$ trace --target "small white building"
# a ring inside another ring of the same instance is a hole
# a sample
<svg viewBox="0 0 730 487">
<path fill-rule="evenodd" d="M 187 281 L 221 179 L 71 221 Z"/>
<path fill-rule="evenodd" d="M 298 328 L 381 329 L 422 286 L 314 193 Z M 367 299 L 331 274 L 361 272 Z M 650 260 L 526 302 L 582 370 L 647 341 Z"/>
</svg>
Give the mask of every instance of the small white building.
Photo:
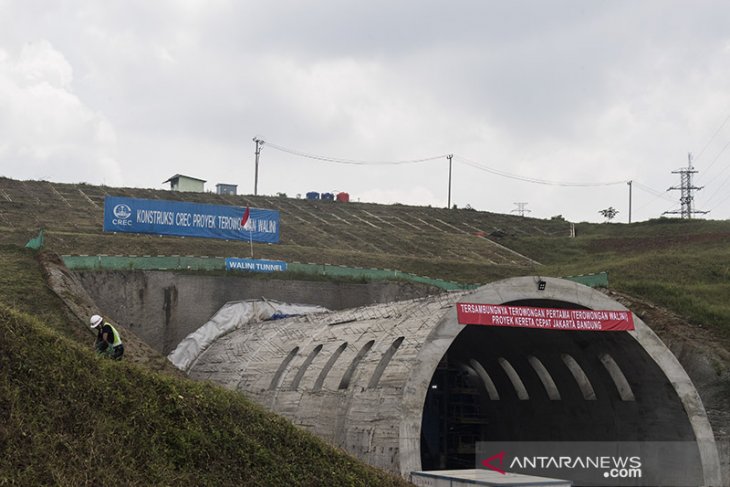
<svg viewBox="0 0 730 487">
<path fill-rule="evenodd" d="M 170 189 L 173 191 L 190 192 L 204 192 L 204 185 L 206 181 L 201 179 L 191 177 L 185 175 L 177 174 L 162 182 L 162 185 L 169 182 L 171 185 Z"/>
</svg>

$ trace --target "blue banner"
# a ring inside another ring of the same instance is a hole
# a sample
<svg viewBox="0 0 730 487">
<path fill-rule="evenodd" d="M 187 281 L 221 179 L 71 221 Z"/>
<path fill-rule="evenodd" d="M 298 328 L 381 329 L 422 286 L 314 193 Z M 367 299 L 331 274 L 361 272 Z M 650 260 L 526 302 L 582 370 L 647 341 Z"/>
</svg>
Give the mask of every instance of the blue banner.
<svg viewBox="0 0 730 487">
<path fill-rule="evenodd" d="M 146 233 L 151 234 L 238 240 L 272 243 L 279 243 L 279 211 L 263 209 L 251 208 L 245 227 L 240 224 L 246 210 L 242 207 L 215 205 L 163 200 L 151 200 L 121 197 L 106 197 L 104 205 L 104 232 Z"/>
<path fill-rule="evenodd" d="M 269 260 L 257 259 L 227 258 L 225 260 L 226 270 L 237 270 L 257 272 L 277 272 L 286 271 L 287 267 L 286 262 Z"/>
</svg>

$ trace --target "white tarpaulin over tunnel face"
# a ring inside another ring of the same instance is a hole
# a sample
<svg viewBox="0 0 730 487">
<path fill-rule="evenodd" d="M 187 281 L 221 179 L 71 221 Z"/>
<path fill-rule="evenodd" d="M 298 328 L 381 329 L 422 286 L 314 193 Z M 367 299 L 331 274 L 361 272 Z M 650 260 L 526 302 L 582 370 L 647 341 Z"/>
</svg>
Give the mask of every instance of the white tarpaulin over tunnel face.
<svg viewBox="0 0 730 487">
<path fill-rule="evenodd" d="M 463 325 L 457 322 L 456 304 L 461 302 L 557 309 L 600 310 L 626 312 L 626 308 L 597 291 L 570 281 L 542 277 L 545 287 L 538 290 L 536 277 L 501 280 L 474 291 L 443 294 L 420 299 L 248 324 L 216 337 L 189 367 L 190 377 L 210 380 L 242 392 L 264 406 L 287 417 L 373 465 L 408 475 L 415 470 L 473 467 L 475 442 L 495 440 L 549 441 L 697 441 L 706 485 L 720 485 L 718 457 L 711 429 L 700 397 L 678 361 L 641 319 L 633 315 L 635 330 L 602 332 L 512 328 Z"/>
<path fill-rule="evenodd" d="M 219 337 L 250 323 L 268 320 L 275 316 L 283 317 L 325 312 L 329 310 L 320 306 L 283 303 L 271 300 L 247 300 L 226 303 L 209 321 L 183 339 L 172 352 L 168 355 L 168 359 L 179 369 L 187 371 L 201 353 Z"/>
</svg>

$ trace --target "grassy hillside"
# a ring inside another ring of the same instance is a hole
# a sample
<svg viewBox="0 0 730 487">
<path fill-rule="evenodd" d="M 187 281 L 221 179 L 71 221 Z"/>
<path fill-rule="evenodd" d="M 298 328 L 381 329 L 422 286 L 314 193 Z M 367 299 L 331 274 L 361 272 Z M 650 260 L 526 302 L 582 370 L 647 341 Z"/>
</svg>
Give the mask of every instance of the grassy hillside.
<svg viewBox="0 0 730 487">
<path fill-rule="evenodd" d="M 479 282 L 524 272 L 532 263 L 528 258 L 518 255 L 487 237 L 491 234 L 518 235 L 568 236 L 570 224 L 561 220 L 524 219 L 484 212 L 390 205 L 327 202 L 263 196 L 226 196 L 209 193 L 185 193 L 128 188 L 111 188 L 32 181 L 18 181 L 0 178 L 0 242 L 24 243 L 42 228 L 46 230 L 47 246 L 59 254 L 99 254 L 248 256 L 248 243 L 206 239 L 125 235 L 116 235 L 102 232 L 104 198 L 108 195 L 155 199 L 179 200 L 203 203 L 278 209 L 281 217 L 281 242 L 276 245 L 254 244 L 254 252 L 258 257 L 292 261 L 326 263 L 368 267 L 384 267 L 435 277 L 439 274 L 459 275 L 471 282 Z"/>
<path fill-rule="evenodd" d="M 153 373 L 133 364 L 103 360 L 91 352 L 91 335 L 78 332 L 86 325 L 69 322 L 59 300 L 46 289 L 39 269 L 30 252 L 7 246 L 0 247 L 0 414 L 0 485 L 379 485 L 406 485 L 403 481 L 365 465 L 246 400 L 243 396 L 217 387 Z"/>
<path fill-rule="evenodd" d="M 630 225 L 611 224 L 595 225 L 583 224 L 577 225 L 577 238 L 571 239 L 518 238 L 506 239 L 504 244 L 530 255 L 546 264 L 543 273 L 556 276 L 608 271 L 611 288 L 636 296 L 667 308 L 685 317 L 692 323 L 712 327 L 723 340 L 730 338 L 730 228 L 729 221 L 659 219 Z"/>
<path fill-rule="evenodd" d="M 544 220 L 469 210 L 319 201 L 263 196 L 226 196 L 209 193 L 183 193 L 149 189 L 100 187 L 83 184 L 64 184 L 41 181 L 18 181 L 0 177 L 0 242 L 22 245 L 41 228 L 46 229 L 47 248 L 60 254 L 249 256 L 248 243 L 203 239 L 102 233 L 104 196 L 113 195 L 278 209 L 281 216 L 281 241 L 278 245 L 254 244 L 254 254 L 260 258 L 390 269 L 465 283 L 484 283 L 507 277 L 530 274 L 558 276 L 609 271 L 611 288 L 660 304 L 686 317 L 692 323 L 711 326 L 724 339 L 730 337 L 729 263 L 730 259 L 730 221 L 662 219 L 632 224 L 575 224 L 576 238 L 569 238 L 571 224 L 559 218 Z"/>
<path fill-rule="evenodd" d="M 156 374 L 139 365 L 99 360 L 91 351 L 91 335 L 48 288 L 34 255 L 21 247 L 43 227 L 46 231 L 46 248 L 61 254 L 104 254 L 248 256 L 248 244 L 203 239 L 106 234 L 101 231 L 103 199 L 106 194 L 278 209 L 281 213 L 282 239 L 279 245 L 254 245 L 256 257 L 392 269 L 467 283 L 483 283 L 510 276 L 533 274 L 557 276 L 609 271 L 610 288 L 665 307 L 712 332 L 712 341 L 730 346 L 730 221 L 685 221 L 665 219 L 632 224 L 575 224 L 577 238 L 569 238 L 570 224 L 560 219 L 540 220 L 483 212 L 355 203 L 309 202 L 290 198 L 185 194 L 141 189 L 100 187 L 0 179 L 0 484 L 116 485 L 118 475 L 124 485 L 398 485 L 401 481 L 365 466 L 249 403 L 240 395 L 183 379 Z"/>
</svg>

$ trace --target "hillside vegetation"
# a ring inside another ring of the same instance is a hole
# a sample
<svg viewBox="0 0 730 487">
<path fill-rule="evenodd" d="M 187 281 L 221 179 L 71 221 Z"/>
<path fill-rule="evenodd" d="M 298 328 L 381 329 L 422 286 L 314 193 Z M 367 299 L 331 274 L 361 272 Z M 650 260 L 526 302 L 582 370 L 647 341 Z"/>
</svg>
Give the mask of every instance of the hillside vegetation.
<svg viewBox="0 0 730 487">
<path fill-rule="evenodd" d="M 730 350 L 730 221 L 660 219 L 632 225 L 575 223 L 576 238 L 570 238 L 571 224 L 559 218 L 541 220 L 476 211 L 354 203 L 312 202 L 290 198 L 188 194 L 132 188 L 114 188 L 0 179 L 0 484 L 40 485 L 400 485 L 403 481 L 365 465 L 248 402 L 241 395 L 167 374 L 158 374 L 138 364 L 105 362 L 92 353 L 90 330 L 48 288 L 34 253 L 21 247 L 44 228 L 46 249 L 59 254 L 249 256 L 248 243 L 200 239 L 102 233 L 104 195 L 167 199 L 278 209 L 281 215 L 281 244 L 254 244 L 254 253 L 260 258 L 392 269 L 465 283 L 485 283 L 506 277 L 532 274 L 560 276 L 609 271 L 610 289 L 668 308 L 693 325 L 712 333 L 710 340 Z"/>
<path fill-rule="evenodd" d="M 151 372 L 131 363 L 103 360 L 90 351 L 93 338 L 85 329 L 85 323 L 71 322 L 59 300 L 45 287 L 40 269 L 30 252 L 6 245 L 0 247 L 0 406 L 0 485 L 338 485 L 405 485 L 405 481 L 365 465 L 246 400 L 242 395 L 216 387 Z"/>
<path fill-rule="evenodd" d="M 18 181 L 0 177 L 0 242 L 22 245 L 44 227 L 47 248 L 59 254 L 250 256 L 248 243 L 218 240 L 103 233 L 103 201 L 106 195 L 156 199 L 165 199 L 275 209 L 281 214 L 281 240 L 279 244 L 254 244 L 254 254 L 260 258 L 390 269 L 470 284 L 484 283 L 507 277 L 531 274 L 561 276 L 608 271 L 611 288 L 663 305 L 695 323 L 712 327 L 722 338 L 730 337 L 730 221 L 660 219 L 628 225 L 617 223 L 604 224 L 574 223 L 576 238 L 570 238 L 571 224 L 559 217 L 545 220 L 471 210 L 317 201 L 265 196 L 226 196 L 209 193 L 186 193 L 134 188 L 116 188 L 31 181 Z"/>
<path fill-rule="evenodd" d="M 558 241 L 544 238 L 508 238 L 504 244 L 529 255 L 545 264 L 545 272 L 554 276 L 578 274 L 605 271 L 609 273 L 610 288 L 632 295 L 672 310 L 694 324 L 710 327 L 726 345 L 730 336 L 730 227 L 730 221 L 659 219 L 635 224 L 577 224 L 577 238 Z"/>
</svg>

